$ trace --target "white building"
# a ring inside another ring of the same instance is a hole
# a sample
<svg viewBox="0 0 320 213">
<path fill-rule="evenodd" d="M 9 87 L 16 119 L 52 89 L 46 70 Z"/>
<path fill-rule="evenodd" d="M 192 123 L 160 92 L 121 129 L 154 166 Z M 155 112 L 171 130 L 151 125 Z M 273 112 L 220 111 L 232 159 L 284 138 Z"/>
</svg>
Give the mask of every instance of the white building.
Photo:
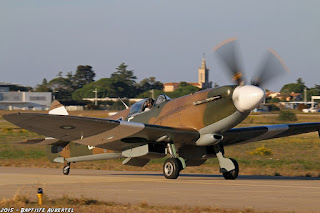
<svg viewBox="0 0 320 213">
<path fill-rule="evenodd" d="M 48 110 L 50 107 L 52 100 L 52 93 L 50 92 L 21 92 L 17 91 L 19 92 L 0 92 L 0 109 L 5 110 Z"/>
</svg>

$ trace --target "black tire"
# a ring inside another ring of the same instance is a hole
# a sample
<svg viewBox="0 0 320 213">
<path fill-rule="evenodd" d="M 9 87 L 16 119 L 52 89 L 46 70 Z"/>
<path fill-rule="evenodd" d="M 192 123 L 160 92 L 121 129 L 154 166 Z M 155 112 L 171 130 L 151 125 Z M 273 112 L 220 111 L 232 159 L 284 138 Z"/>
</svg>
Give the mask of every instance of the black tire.
<svg viewBox="0 0 320 213">
<path fill-rule="evenodd" d="M 182 165 L 179 159 L 177 158 L 169 158 L 164 162 L 163 167 L 163 173 L 165 177 L 165 178 L 170 179 L 176 179 L 179 175 L 180 172 L 182 168 Z"/>
<path fill-rule="evenodd" d="M 239 166 L 236 160 L 231 158 L 230 159 L 233 163 L 235 167 L 235 169 L 228 172 L 224 172 L 223 175 L 226 180 L 234 180 L 238 177 L 239 171 Z"/>
<path fill-rule="evenodd" d="M 66 166 L 64 166 L 63 169 L 63 173 L 64 175 L 68 175 L 70 171 L 70 166 L 68 165 Z"/>
<path fill-rule="evenodd" d="M 183 167 L 183 165 L 180 159 L 178 158 L 176 158 L 178 162 L 179 168 L 179 175 L 180 173 L 184 168 Z"/>
</svg>

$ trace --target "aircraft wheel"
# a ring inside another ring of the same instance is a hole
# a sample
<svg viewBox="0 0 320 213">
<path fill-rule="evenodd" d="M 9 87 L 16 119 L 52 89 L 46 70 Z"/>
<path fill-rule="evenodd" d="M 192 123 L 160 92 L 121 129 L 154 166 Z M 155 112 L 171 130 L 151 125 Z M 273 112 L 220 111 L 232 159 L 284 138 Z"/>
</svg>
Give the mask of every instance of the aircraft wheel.
<svg viewBox="0 0 320 213">
<path fill-rule="evenodd" d="M 63 167 L 63 173 L 64 175 L 68 175 L 70 171 L 70 164 L 69 164 Z"/>
<path fill-rule="evenodd" d="M 234 163 L 235 169 L 228 172 L 224 172 L 223 175 L 226 180 L 234 180 L 238 177 L 239 171 L 239 166 L 236 160 L 231 158 L 229 159 Z"/>
<path fill-rule="evenodd" d="M 164 162 L 163 169 L 163 173 L 165 177 L 165 178 L 170 179 L 176 179 L 179 175 L 180 171 L 182 170 L 182 166 L 180 160 L 177 158 L 169 158 Z"/>
</svg>

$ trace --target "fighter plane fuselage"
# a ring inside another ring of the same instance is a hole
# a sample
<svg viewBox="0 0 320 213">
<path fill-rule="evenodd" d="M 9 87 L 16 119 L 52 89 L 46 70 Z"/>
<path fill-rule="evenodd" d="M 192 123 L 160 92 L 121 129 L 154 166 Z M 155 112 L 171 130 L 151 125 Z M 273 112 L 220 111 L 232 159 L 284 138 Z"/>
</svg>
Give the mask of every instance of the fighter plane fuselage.
<svg viewBox="0 0 320 213">
<path fill-rule="evenodd" d="M 227 118 L 231 116 L 233 117 L 232 122 L 220 122 L 219 128 L 215 128 L 215 132 L 222 132 L 231 128 L 239 123 L 248 116 L 248 112 L 241 112 L 235 107 L 233 99 L 233 92 L 237 86 L 221 86 L 223 87 L 214 88 L 201 91 L 168 101 L 157 104 L 154 105 L 151 110 L 134 114 L 130 114 L 130 109 L 124 110 L 108 118 L 116 120 L 121 118 L 126 121 L 165 126 L 179 128 L 189 128 L 197 130 L 203 129 Z"/>
</svg>

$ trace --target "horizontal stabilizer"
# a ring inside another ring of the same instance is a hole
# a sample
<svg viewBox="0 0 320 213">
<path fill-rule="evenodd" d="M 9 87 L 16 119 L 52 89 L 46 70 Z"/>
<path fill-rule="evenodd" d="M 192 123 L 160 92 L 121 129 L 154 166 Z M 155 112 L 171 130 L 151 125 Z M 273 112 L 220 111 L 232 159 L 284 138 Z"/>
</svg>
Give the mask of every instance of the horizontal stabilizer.
<svg viewBox="0 0 320 213">
<path fill-rule="evenodd" d="M 68 162 L 73 162 L 90 161 L 101 160 L 116 159 L 121 158 L 123 157 L 121 153 L 100 153 L 102 154 L 97 154 L 81 156 L 66 158 L 64 159 Z"/>
<path fill-rule="evenodd" d="M 64 158 L 62 157 L 55 157 L 57 158 L 53 159 L 53 162 L 58 163 L 64 163 Z"/>
</svg>

